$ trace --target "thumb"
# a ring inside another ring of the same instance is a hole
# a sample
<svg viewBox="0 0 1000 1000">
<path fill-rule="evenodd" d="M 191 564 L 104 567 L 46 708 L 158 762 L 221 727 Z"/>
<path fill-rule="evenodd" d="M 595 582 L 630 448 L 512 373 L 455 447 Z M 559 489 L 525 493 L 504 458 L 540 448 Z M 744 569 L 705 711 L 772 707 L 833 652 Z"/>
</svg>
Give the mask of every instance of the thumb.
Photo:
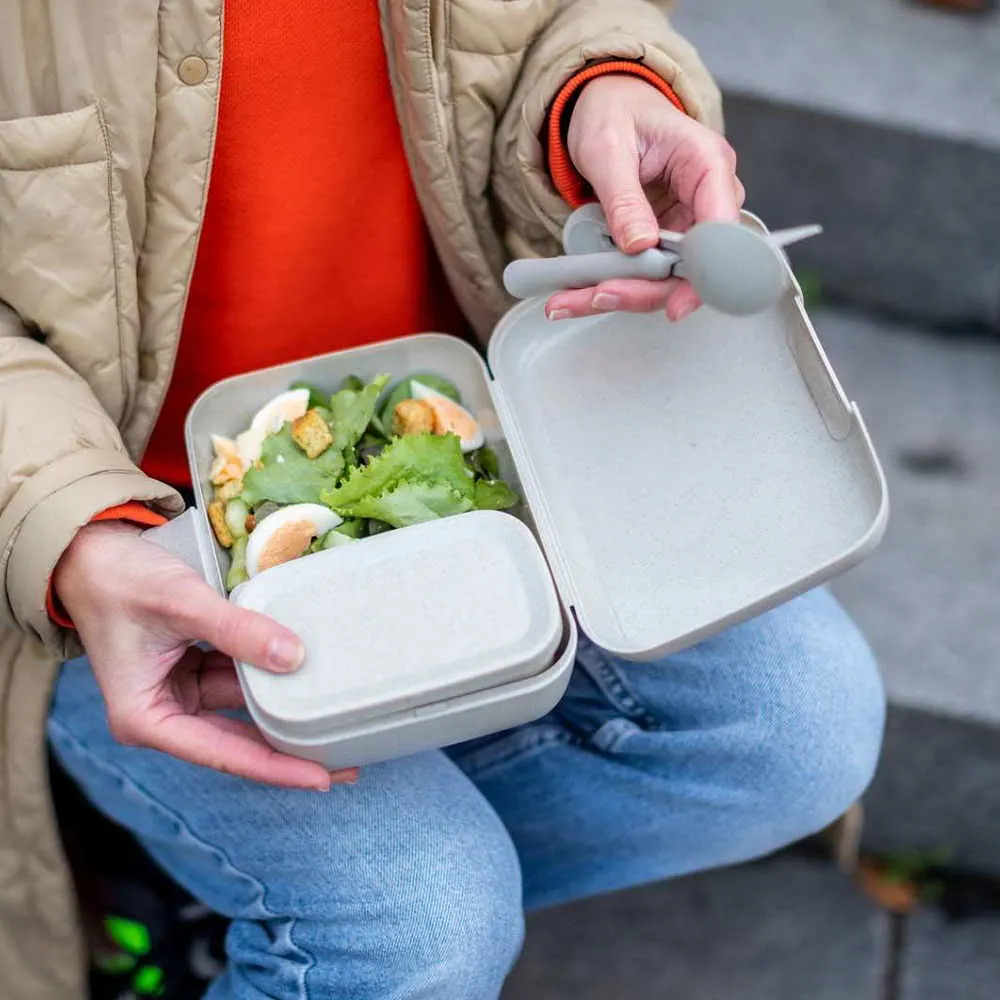
<svg viewBox="0 0 1000 1000">
<path fill-rule="evenodd" d="M 586 176 L 600 201 L 616 244 L 627 253 L 637 253 L 657 245 L 659 238 L 659 226 L 658 221 L 639 180 L 639 158 L 634 143 L 619 142 L 605 145 L 593 162 L 587 164 Z"/>
<path fill-rule="evenodd" d="M 238 607 L 218 595 L 212 588 L 206 585 L 186 587 L 176 598 L 169 617 L 171 625 L 185 637 L 204 641 L 236 660 L 275 672 L 290 672 L 298 668 L 305 656 L 305 646 L 293 632 L 265 615 Z"/>
</svg>

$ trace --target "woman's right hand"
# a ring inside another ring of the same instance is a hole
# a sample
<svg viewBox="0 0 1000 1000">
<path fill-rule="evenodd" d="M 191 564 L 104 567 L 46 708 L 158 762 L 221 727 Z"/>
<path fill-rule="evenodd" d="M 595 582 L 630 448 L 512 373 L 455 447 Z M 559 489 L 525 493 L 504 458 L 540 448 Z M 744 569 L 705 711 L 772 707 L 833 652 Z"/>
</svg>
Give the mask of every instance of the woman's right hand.
<svg viewBox="0 0 1000 1000">
<path fill-rule="evenodd" d="M 330 774 L 322 765 L 277 753 L 250 723 L 217 713 L 245 706 L 231 657 L 280 674 L 297 669 L 304 656 L 303 644 L 294 634 L 270 618 L 235 606 L 217 594 L 191 567 L 156 544 L 143 539 L 138 528 L 122 522 L 104 522 L 83 527 L 59 562 L 53 580 L 56 593 L 74 622 L 106 702 L 111 732 L 121 743 L 158 749 L 181 759 L 255 781 L 302 789 L 328 790 L 332 782 L 353 782 L 357 776 L 355 769 Z M 191 643 L 204 641 L 215 648 L 207 653 Z"/>
</svg>

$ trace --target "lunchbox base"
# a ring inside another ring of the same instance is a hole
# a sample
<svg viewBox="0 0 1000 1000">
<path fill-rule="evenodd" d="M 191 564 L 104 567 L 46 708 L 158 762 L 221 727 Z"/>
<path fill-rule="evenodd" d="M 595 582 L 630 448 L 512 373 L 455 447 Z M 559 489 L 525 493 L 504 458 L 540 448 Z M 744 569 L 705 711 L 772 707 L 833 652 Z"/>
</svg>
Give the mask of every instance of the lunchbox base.
<svg viewBox="0 0 1000 1000">
<path fill-rule="evenodd" d="M 282 753 L 320 763 L 331 770 L 366 765 L 408 756 L 431 749 L 438 749 L 526 724 L 541 717 L 554 708 L 566 691 L 576 657 L 578 634 L 573 616 L 564 612 L 565 638 L 553 665 L 535 677 L 415 708 L 339 730 L 325 737 L 306 740 L 290 740 L 275 732 L 254 710 L 253 704 L 248 699 L 248 708 L 254 721 L 269 744 Z"/>
</svg>

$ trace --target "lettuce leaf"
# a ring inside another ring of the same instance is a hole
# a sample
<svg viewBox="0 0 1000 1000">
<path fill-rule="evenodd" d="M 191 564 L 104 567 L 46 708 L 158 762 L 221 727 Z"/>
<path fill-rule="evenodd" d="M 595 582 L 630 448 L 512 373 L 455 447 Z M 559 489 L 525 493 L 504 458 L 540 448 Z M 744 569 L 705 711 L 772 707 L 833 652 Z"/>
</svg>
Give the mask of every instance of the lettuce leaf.
<svg viewBox="0 0 1000 1000">
<path fill-rule="evenodd" d="M 319 502 L 323 492 L 334 487 L 346 468 L 346 462 L 342 452 L 332 446 L 316 459 L 309 459 L 291 437 L 291 424 L 285 424 L 279 432 L 269 436 L 263 441 L 260 462 L 245 473 L 241 498 L 251 509 L 266 501 L 282 504 Z"/>
<path fill-rule="evenodd" d="M 334 438 L 333 448 L 340 452 L 344 458 L 346 464 L 354 464 L 354 448 L 366 432 L 374 417 L 378 400 L 390 379 L 389 375 L 379 375 L 361 389 L 345 388 L 334 394 L 329 401 L 329 421 Z"/>
<path fill-rule="evenodd" d="M 466 460 L 478 478 L 489 480 L 499 480 L 500 476 L 498 459 L 494 450 L 486 445 L 467 455 Z"/>
<path fill-rule="evenodd" d="M 521 499 L 503 480 L 480 480 L 475 483 L 474 501 L 477 509 L 506 510 L 517 505 Z"/>
<path fill-rule="evenodd" d="M 474 474 L 465 463 L 458 438 L 454 435 L 439 436 L 423 434 L 396 438 L 377 456 L 364 466 L 355 468 L 340 486 L 323 494 L 322 501 L 343 516 L 362 516 L 382 519 L 379 515 L 343 513 L 360 502 L 380 495 L 406 481 L 446 485 L 471 502 L 474 496 Z"/>
<path fill-rule="evenodd" d="M 353 516 L 374 518 L 399 528 L 470 511 L 475 507 L 474 501 L 446 483 L 417 480 L 404 480 L 379 495 L 367 496 L 340 509 Z"/>
<path fill-rule="evenodd" d="M 500 480 L 475 480 L 475 474 L 465 461 L 458 438 L 453 435 L 438 436 L 425 434 L 396 438 L 366 466 L 353 469 L 341 486 L 323 493 L 322 501 L 344 517 L 375 519 L 398 528 L 476 509 L 506 509 L 518 503 L 518 496 Z"/>
</svg>

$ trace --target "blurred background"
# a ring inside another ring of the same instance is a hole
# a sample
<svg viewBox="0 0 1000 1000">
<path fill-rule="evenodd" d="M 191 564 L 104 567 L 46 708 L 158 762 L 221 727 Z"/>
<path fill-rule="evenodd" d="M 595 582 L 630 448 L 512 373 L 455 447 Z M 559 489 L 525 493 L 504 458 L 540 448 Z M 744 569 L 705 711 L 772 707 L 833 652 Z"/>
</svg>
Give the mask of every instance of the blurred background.
<svg viewBox="0 0 1000 1000">
<path fill-rule="evenodd" d="M 755 865 L 691 878 L 537 915 L 530 920 L 526 951 L 504 1000 L 618 1000 L 994 1000 L 1000 996 L 1000 13 L 989 0 L 682 0 L 674 21 L 696 45 L 725 90 L 728 129 L 748 192 L 748 206 L 773 228 L 821 221 L 826 235 L 792 251 L 818 332 L 846 389 L 862 408 L 890 480 L 893 516 L 885 543 L 868 562 L 836 583 L 836 592 L 862 623 L 882 663 L 892 707 L 880 772 L 865 801 L 860 847 L 855 849 L 856 822 L 841 830 L 839 867 L 822 839 Z"/>
</svg>

